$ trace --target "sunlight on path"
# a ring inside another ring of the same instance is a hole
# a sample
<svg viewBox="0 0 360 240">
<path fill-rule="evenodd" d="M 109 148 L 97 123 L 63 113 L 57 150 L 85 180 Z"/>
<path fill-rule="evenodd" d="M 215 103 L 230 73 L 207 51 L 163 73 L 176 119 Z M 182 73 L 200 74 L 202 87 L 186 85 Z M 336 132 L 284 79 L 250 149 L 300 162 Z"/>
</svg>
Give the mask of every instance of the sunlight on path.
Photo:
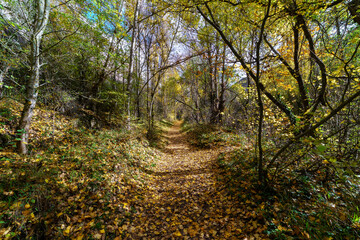
<svg viewBox="0 0 360 240">
<path fill-rule="evenodd" d="M 244 206 L 225 194 L 221 183 L 217 181 L 217 175 L 216 160 L 219 150 L 199 150 L 190 146 L 185 135 L 180 132 L 180 123 L 176 123 L 165 136 L 169 142 L 162 157 L 154 168 L 143 198 L 136 202 L 136 212 L 131 224 L 125 227 L 129 235 L 126 239 L 266 239 L 255 232 L 261 232 L 256 222 L 251 220 L 251 216 L 243 210 Z M 246 223 L 253 225 L 254 235 L 247 238 L 242 231 Z"/>
</svg>

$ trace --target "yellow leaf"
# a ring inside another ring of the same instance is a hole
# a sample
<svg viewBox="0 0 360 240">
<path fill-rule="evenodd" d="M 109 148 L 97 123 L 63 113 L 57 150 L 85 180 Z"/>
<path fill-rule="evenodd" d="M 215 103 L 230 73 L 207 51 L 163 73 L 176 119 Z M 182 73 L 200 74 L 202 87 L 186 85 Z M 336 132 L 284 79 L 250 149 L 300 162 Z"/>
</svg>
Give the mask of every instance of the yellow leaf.
<svg viewBox="0 0 360 240">
<path fill-rule="evenodd" d="M 30 204 L 27 203 L 25 206 L 26 210 L 27 209 L 31 207 Z"/>
<path fill-rule="evenodd" d="M 94 235 L 94 238 L 97 239 L 101 239 L 102 235 L 98 233 Z"/>
<path fill-rule="evenodd" d="M 64 235 L 69 235 L 70 234 L 71 226 L 68 226 L 64 231 Z"/>
<path fill-rule="evenodd" d="M 104 234 L 106 232 L 104 231 L 106 230 L 102 229 L 101 228 L 100 233 Z"/>
<path fill-rule="evenodd" d="M 25 216 L 29 215 L 31 212 L 31 210 L 25 210 L 21 212 L 23 213 L 22 214 Z"/>
<path fill-rule="evenodd" d="M 174 234 L 174 236 L 175 236 L 179 237 L 183 235 L 178 231 L 177 230 Z"/>
<path fill-rule="evenodd" d="M 85 235 L 81 235 L 77 236 L 76 240 L 82 240 L 84 236 Z"/>
<path fill-rule="evenodd" d="M 216 230 L 212 229 L 210 231 L 211 235 L 216 236 L 217 232 Z"/>
<path fill-rule="evenodd" d="M 282 227 L 284 226 L 279 225 L 278 228 L 278 230 L 282 231 L 286 231 L 286 228 Z"/>
</svg>

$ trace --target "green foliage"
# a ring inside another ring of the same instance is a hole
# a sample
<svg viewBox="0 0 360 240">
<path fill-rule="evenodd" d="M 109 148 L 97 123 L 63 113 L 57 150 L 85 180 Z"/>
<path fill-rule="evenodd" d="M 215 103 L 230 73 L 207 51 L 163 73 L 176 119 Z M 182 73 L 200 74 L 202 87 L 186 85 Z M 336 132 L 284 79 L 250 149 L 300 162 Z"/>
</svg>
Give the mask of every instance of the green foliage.
<svg viewBox="0 0 360 240">
<path fill-rule="evenodd" d="M 151 129 L 148 128 L 146 134 L 146 136 L 148 140 L 151 147 L 162 149 L 164 148 L 167 142 L 163 135 L 164 135 L 164 133 L 169 127 L 173 126 L 173 122 L 164 119 L 160 121 L 156 121 Z"/>
<path fill-rule="evenodd" d="M 125 110 L 125 108 L 124 108 L 127 97 L 126 93 L 125 93 L 121 91 L 116 91 L 112 89 L 116 88 L 114 89 L 118 89 L 120 88 L 120 84 L 114 83 L 109 83 L 104 86 L 101 90 L 99 94 L 99 96 L 97 100 L 98 102 L 97 104 L 98 112 L 104 113 L 108 115 L 118 115 L 122 114 Z"/>
<path fill-rule="evenodd" d="M 213 125 L 205 124 L 201 124 L 199 125 L 188 125 L 190 126 L 183 125 L 183 130 L 189 134 L 193 140 L 192 139 L 192 144 L 198 147 L 203 148 L 209 148 L 223 146 L 236 146 L 241 144 L 244 140 L 243 136 L 229 130 L 226 130 Z"/>
<path fill-rule="evenodd" d="M 264 189 L 259 185 L 255 173 L 255 166 L 251 158 L 252 154 L 250 149 L 247 150 L 241 149 L 229 153 L 220 155 L 218 160 L 220 165 L 224 168 L 224 173 L 223 177 L 229 191 L 232 195 L 236 196 L 244 202 L 250 202 L 257 201 L 258 211 L 257 215 L 263 216 L 268 224 L 265 233 L 270 237 L 276 239 L 287 239 L 291 238 L 310 239 L 357 239 L 360 235 L 360 230 L 358 226 L 358 206 L 352 204 L 357 202 L 350 193 L 355 194 L 359 192 L 358 186 L 349 180 L 345 183 L 340 181 L 323 185 L 322 178 L 327 170 L 320 171 L 320 176 L 315 176 L 306 172 L 301 172 L 299 175 L 298 169 L 288 169 L 289 175 L 285 178 L 278 181 L 276 186 L 271 185 Z M 348 193 L 346 189 L 351 189 Z M 296 175 L 296 178 L 290 178 Z"/>
<path fill-rule="evenodd" d="M 164 119 L 163 119 L 159 121 L 159 124 L 164 127 L 170 127 L 174 125 L 175 124 L 171 121 Z"/>
<path fill-rule="evenodd" d="M 3 194 L 0 197 L 0 232 L 2 236 L 22 238 L 31 236 L 35 237 L 48 236 L 59 237 L 93 235 L 104 229 L 104 222 L 114 227 L 120 227 L 129 220 L 133 212 L 121 207 L 131 203 L 131 194 L 142 186 L 146 176 L 138 170 L 154 164 L 158 154 L 153 149 L 149 148 L 149 144 L 144 135 L 144 129 L 134 125 L 131 132 L 120 129 L 105 129 L 101 131 L 96 131 L 73 127 L 72 122 L 61 116 L 54 127 L 63 129 L 63 134 L 50 136 L 50 138 L 40 137 L 46 128 L 37 131 L 31 144 L 37 148 L 32 148 L 33 153 L 29 156 L 24 158 L 8 150 L 0 156 L 1 171 L 0 176 L 0 189 Z M 40 126 L 46 115 L 47 111 L 39 111 L 35 117 L 35 126 Z M 79 228 L 77 219 L 86 224 L 84 228 Z M 77 211 L 79 206 L 91 215 L 83 215 L 83 211 Z M 113 236 L 110 230 L 107 236 Z"/>
</svg>

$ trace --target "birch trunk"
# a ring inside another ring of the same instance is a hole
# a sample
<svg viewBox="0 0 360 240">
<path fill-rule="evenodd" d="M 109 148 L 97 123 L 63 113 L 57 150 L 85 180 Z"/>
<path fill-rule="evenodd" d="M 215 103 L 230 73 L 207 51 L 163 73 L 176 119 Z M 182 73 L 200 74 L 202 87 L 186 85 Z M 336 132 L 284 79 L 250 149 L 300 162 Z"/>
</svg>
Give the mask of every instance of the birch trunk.
<svg viewBox="0 0 360 240">
<path fill-rule="evenodd" d="M 27 154 L 27 146 L 29 138 L 29 131 L 34 110 L 37 100 L 39 83 L 40 67 L 40 45 L 43 34 L 48 21 L 50 9 L 50 0 L 36 0 L 34 3 L 35 7 L 34 22 L 32 31 L 31 42 L 30 65 L 31 66 L 30 73 L 30 78 L 26 86 L 25 104 L 24 105 L 18 127 L 17 128 L 17 133 L 19 140 L 17 143 L 17 148 L 19 153 L 23 154 Z"/>
<path fill-rule="evenodd" d="M 7 65 L 4 70 L 0 70 L 0 98 L 2 97 L 3 93 L 2 89 L 4 84 L 4 79 L 7 73 L 10 68 L 10 65 Z"/>
<path fill-rule="evenodd" d="M 127 96 L 127 107 L 126 105 L 127 111 L 127 115 L 126 126 L 129 131 L 131 128 L 131 94 L 130 89 L 132 73 L 133 58 L 134 46 L 134 42 L 136 30 L 136 25 L 137 13 L 138 9 L 139 1 L 136 1 L 135 10 L 134 9 L 133 27 L 131 39 L 130 52 L 129 66 L 127 82 L 127 86 L 126 90 Z"/>
</svg>

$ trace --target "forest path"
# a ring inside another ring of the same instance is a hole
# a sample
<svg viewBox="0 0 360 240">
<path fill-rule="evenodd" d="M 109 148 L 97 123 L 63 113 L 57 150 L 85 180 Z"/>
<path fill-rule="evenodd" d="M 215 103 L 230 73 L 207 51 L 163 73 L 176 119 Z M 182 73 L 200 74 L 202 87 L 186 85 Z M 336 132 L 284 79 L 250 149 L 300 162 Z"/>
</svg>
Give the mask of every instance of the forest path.
<svg viewBox="0 0 360 240">
<path fill-rule="evenodd" d="M 169 142 L 162 157 L 151 172 L 147 188 L 142 198 L 136 202 L 136 209 L 131 224 L 125 228 L 129 234 L 127 239 L 265 239 L 255 232 L 260 232 L 256 222 L 251 220 L 253 213 L 246 212 L 246 204 L 238 202 L 226 194 L 223 183 L 218 181 L 219 172 L 216 159 L 221 149 L 197 149 L 191 146 L 186 135 L 180 131 L 180 122 L 177 122 L 165 135 Z M 247 234 L 250 227 L 254 229 L 254 237 L 247 238 L 243 231 L 246 223 Z"/>
</svg>

